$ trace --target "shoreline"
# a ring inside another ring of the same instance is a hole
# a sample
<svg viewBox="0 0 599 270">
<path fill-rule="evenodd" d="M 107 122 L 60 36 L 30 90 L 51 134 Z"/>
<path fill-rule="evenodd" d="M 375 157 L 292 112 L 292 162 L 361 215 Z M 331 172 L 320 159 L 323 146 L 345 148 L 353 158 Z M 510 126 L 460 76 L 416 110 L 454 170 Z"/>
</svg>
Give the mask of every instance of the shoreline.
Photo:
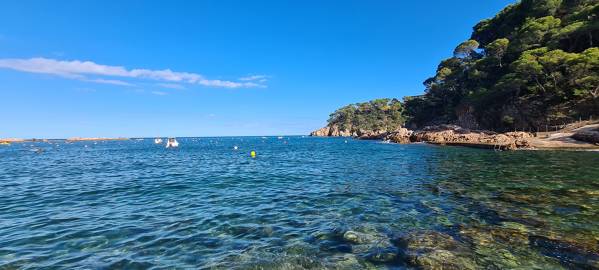
<svg viewBox="0 0 599 270">
<path fill-rule="evenodd" d="M 542 133 L 518 132 L 511 132 L 499 133 L 491 131 L 466 129 L 455 125 L 447 125 L 429 126 L 417 131 L 400 128 L 392 132 L 384 131 L 373 132 L 369 131 L 357 133 L 339 129 L 335 126 L 327 126 L 311 133 L 310 136 L 317 137 L 350 137 L 363 140 L 378 140 L 401 144 L 422 143 L 437 145 L 456 146 L 504 151 L 519 150 L 563 150 L 586 151 L 599 151 L 599 123 L 593 122 L 552 132 Z"/>
</svg>

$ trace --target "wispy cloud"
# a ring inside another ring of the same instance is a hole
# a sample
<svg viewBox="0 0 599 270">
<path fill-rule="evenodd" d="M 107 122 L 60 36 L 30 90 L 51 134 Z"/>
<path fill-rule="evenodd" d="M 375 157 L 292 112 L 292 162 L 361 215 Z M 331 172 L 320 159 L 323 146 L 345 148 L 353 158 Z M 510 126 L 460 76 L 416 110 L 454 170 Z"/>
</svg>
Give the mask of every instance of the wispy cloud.
<svg viewBox="0 0 599 270">
<path fill-rule="evenodd" d="M 107 83 L 121 85 L 134 85 L 131 83 L 114 79 L 114 77 L 132 79 L 151 80 L 168 82 L 173 83 L 183 83 L 199 85 L 210 87 L 231 88 L 254 88 L 267 87 L 259 79 L 247 80 L 232 81 L 213 79 L 208 79 L 201 75 L 196 73 L 184 72 L 176 72 L 169 69 L 160 70 L 140 69 L 128 69 L 122 66 L 114 66 L 98 64 L 90 61 L 82 61 L 76 60 L 70 61 L 66 61 L 44 58 L 32 58 L 28 59 L 0 59 L 0 68 L 5 68 L 25 72 L 47 74 L 64 77 L 65 78 L 81 80 L 99 83 Z M 112 79 L 102 78 L 88 78 L 91 76 L 97 76 L 112 77 Z"/>
<path fill-rule="evenodd" d="M 108 84 L 124 86 L 134 86 L 136 85 L 123 81 L 119 80 L 105 79 L 85 79 L 85 81 L 91 82 L 104 84 Z"/>
<path fill-rule="evenodd" d="M 239 78 L 240 81 L 251 82 L 255 82 L 264 83 L 268 81 L 269 76 L 263 75 L 251 75 L 245 77 Z"/>
</svg>

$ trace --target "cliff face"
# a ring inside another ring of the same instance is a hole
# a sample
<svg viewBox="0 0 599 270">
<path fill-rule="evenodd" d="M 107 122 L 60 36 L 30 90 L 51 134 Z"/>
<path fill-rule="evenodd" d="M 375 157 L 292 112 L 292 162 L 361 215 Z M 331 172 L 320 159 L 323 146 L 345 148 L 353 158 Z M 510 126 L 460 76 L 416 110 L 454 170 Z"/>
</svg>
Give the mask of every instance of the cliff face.
<svg viewBox="0 0 599 270">
<path fill-rule="evenodd" d="M 368 130 L 360 129 L 356 130 L 348 129 L 341 129 L 337 124 L 331 124 L 333 125 L 328 125 L 322 128 L 317 130 L 310 133 L 310 136 L 325 137 L 354 137 L 362 139 L 384 139 L 386 135 L 393 131 L 383 130 Z"/>
<path fill-rule="evenodd" d="M 356 136 L 358 135 L 354 132 L 353 134 L 350 130 L 341 129 L 336 125 L 329 125 L 317 130 L 310 133 L 310 136 L 323 137 L 347 137 Z"/>
<path fill-rule="evenodd" d="M 365 140 L 382 140 L 389 141 L 397 143 L 410 143 L 410 137 L 413 133 L 412 131 L 405 128 L 399 128 L 395 130 L 390 131 L 386 130 L 363 130 L 353 131 L 340 129 L 338 126 L 333 124 L 311 132 L 310 136 L 323 137 L 354 137 Z"/>
</svg>

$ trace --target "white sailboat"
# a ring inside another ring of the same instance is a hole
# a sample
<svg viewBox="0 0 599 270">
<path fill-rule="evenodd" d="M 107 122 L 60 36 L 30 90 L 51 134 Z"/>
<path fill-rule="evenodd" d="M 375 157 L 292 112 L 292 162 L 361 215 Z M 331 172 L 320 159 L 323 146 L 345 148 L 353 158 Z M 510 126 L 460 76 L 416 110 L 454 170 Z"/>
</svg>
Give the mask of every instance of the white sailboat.
<svg viewBox="0 0 599 270">
<path fill-rule="evenodd" d="M 166 148 L 175 148 L 179 146 L 179 145 L 178 141 L 174 138 L 168 138 L 167 145 L 166 143 Z"/>
<path fill-rule="evenodd" d="M 164 141 L 160 138 L 155 138 L 154 143 L 156 144 L 160 144 Z"/>
</svg>

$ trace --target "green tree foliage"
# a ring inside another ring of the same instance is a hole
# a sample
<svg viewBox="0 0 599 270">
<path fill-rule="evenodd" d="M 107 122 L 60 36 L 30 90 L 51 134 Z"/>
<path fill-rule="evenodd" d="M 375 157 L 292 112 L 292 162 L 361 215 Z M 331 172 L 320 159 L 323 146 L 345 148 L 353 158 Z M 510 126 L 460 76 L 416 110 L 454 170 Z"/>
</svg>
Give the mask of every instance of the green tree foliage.
<svg viewBox="0 0 599 270">
<path fill-rule="evenodd" d="M 499 67 L 503 67 L 502 62 L 502 60 L 506 53 L 509 45 L 509 40 L 506 38 L 500 38 L 488 44 L 486 48 L 487 56 L 494 59 L 494 60 L 498 62 Z"/>
<path fill-rule="evenodd" d="M 469 40 L 460 44 L 455 48 L 454 53 L 454 57 L 459 58 L 470 58 L 476 55 L 476 51 L 479 47 L 479 43 L 475 40 Z"/>
<path fill-rule="evenodd" d="M 337 110 L 331 114 L 328 122 L 329 126 L 336 125 L 342 130 L 346 130 L 359 133 L 363 131 L 389 131 L 394 130 L 400 127 L 405 123 L 403 107 L 401 102 L 396 99 L 376 99 L 368 102 L 359 103 L 348 105 Z"/>
<path fill-rule="evenodd" d="M 405 121 L 412 127 L 444 123 L 461 123 L 460 119 L 476 119 L 478 126 L 489 129 L 537 129 L 553 124 L 591 116 L 599 117 L 599 47 L 599 0 L 522 0 L 505 8 L 492 18 L 484 20 L 475 25 L 470 39 L 459 44 L 453 52 L 453 57 L 443 60 L 438 66 L 434 76 L 424 81 L 425 95 L 404 98 L 403 105 L 397 100 L 375 100 L 370 102 L 350 105 L 340 109 L 331 115 L 329 122 L 354 130 L 359 129 L 372 130 L 397 126 Z"/>
<path fill-rule="evenodd" d="M 599 116 L 599 50 L 596 46 L 599 42 L 599 0 L 523 0 L 505 8 L 494 17 L 480 22 L 475 26 L 471 39 L 458 45 L 454 51 L 452 57 L 441 62 L 435 75 L 425 81 L 425 95 L 417 97 L 404 99 L 405 116 L 412 125 L 420 126 L 429 124 L 455 122 L 462 117 L 463 108 L 474 108 L 466 111 L 472 113 L 482 127 L 491 129 L 536 128 L 552 123 L 580 117 Z"/>
</svg>

